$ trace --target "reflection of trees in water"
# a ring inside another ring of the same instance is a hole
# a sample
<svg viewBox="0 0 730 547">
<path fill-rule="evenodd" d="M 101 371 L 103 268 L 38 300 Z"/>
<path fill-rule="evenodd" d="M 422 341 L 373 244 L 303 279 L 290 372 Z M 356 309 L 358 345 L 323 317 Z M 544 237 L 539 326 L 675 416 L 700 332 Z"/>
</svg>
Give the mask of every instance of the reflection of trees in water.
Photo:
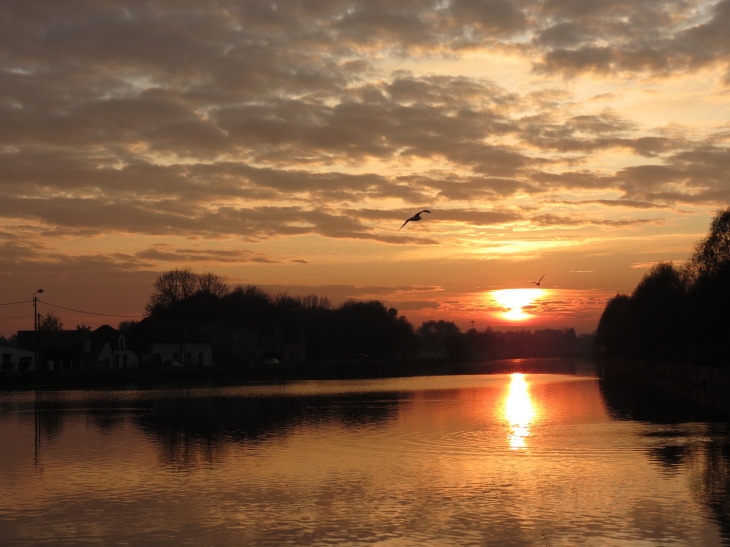
<svg viewBox="0 0 730 547">
<path fill-rule="evenodd" d="M 648 456 L 666 471 L 673 474 L 695 462 L 699 463 L 696 474 L 691 482 L 693 491 L 704 504 L 711 509 L 721 527 L 722 536 L 725 544 L 730 546 L 730 426 L 720 415 L 666 394 L 642 383 L 622 378 L 603 378 L 599 384 L 611 416 L 615 419 L 643 421 L 663 425 L 661 429 L 649 431 L 646 436 L 657 438 L 657 444 L 649 449 Z M 680 425 L 705 421 L 708 425 L 699 438 L 696 430 L 688 430 Z"/>
<path fill-rule="evenodd" d="M 303 426 L 315 426 L 335 423 L 350 427 L 365 427 L 384 423 L 394 417 L 402 394 L 386 393 L 330 396 L 250 397 L 188 395 L 182 392 L 177 396 L 169 392 L 160 392 L 159 398 L 141 392 L 137 398 L 130 392 L 110 393 L 107 398 L 94 393 L 82 398 L 68 398 L 52 393 L 39 392 L 34 400 L 1 408 L 0 418 L 17 413 L 25 420 L 35 420 L 36 436 L 51 441 L 58 437 L 69 414 L 83 416 L 88 424 L 103 434 L 111 434 L 126 423 L 132 423 L 155 442 L 160 451 L 160 459 L 163 464 L 189 468 L 203 462 L 211 463 L 219 453 L 232 444 L 258 443 L 276 437 Z"/>
<path fill-rule="evenodd" d="M 196 397 L 162 398 L 145 401 L 144 405 L 149 411 L 137 415 L 134 419 L 140 428 L 158 443 L 164 464 L 186 467 L 195 466 L 199 461 L 212 462 L 216 454 L 234 444 L 246 444 L 257 443 L 283 435 L 300 427 L 337 423 L 350 427 L 362 427 L 384 423 L 392 418 L 397 410 L 398 396 L 394 394 L 376 394 L 370 395 L 328 397 Z"/>
<path fill-rule="evenodd" d="M 723 442 L 712 441 L 705 446 L 704 454 L 705 464 L 698 487 L 700 496 L 712 509 L 717 516 L 723 530 L 723 537 L 726 544 L 730 546 L 730 442 L 728 438 L 728 426 L 717 426 L 722 431 L 718 434 L 711 434 L 711 438 L 715 439 L 715 435 L 721 436 Z"/>
</svg>

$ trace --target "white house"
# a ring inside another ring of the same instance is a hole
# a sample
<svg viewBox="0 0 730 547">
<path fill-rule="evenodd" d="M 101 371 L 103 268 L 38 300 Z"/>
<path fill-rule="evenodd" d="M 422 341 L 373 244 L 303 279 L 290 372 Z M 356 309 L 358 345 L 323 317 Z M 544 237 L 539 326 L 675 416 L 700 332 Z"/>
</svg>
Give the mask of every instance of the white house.
<svg viewBox="0 0 730 547">
<path fill-rule="evenodd" d="M 125 336 L 122 332 L 118 332 L 118 335 L 115 339 L 116 345 L 112 348 L 113 352 L 114 369 L 118 369 L 137 368 L 139 365 L 138 358 L 135 352 L 128 348 Z"/>
<path fill-rule="evenodd" d="M 2 359 L 0 362 L 0 370 L 11 370 L 15 371 L 22 370 L 35 370 L 35 352 L 31 350 L 22 349 L 10 346 L 0 345 L 0 356 Z"/>
</svg>

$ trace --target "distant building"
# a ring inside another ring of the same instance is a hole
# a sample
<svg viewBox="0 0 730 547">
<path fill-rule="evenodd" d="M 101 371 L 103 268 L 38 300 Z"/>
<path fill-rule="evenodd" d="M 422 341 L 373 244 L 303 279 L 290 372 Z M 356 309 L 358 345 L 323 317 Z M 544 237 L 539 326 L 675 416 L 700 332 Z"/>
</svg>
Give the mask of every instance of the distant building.
<svg viewBox="0 0 730 547">
<path fill-rule="evenodd" d="M 303 328 L 282 328 L 281 324 L 277 323 L 273 331 L 269 334 L 258 337 L 259 349 L 259 353 L 266 358 L 274 358 L 283 363 L 301 362 L 306 360 L 306 336 Z"/>
<path fill-rule="evenodd" d="M 138 357 L 127 345 L 125 334 L 108 325 L 104 325 L 93 331 L 83 330 L 39 331 L 18 331 L 18 347 L 39 356 L 37 370 L 47 370 L 118 369 L 135 368 L 140 365 Z"/>
<path fill-rule="evenodd" d="M 38 352 L 38 361 L 35 370 L 79 370 L 84 368 L 84 340 L 89 337 L 89 332 L 84 330 L 62 330 L 58 331 L 18 331 L 18 347 L 33 352 Z"/>
<path fill-rule="evenodd" d="M 89 340 L 92 356 L 96 357 L 96 368 L 126 369 L 131 368 L 137 368 L 139 365 L 139 359 L 135 352 L 128 347 L 126 337 L 124 333 L 108 325 L 104 325 L 89 334 Z M 103 362 L 106 366 L 97 366 Z"/>
<path fill-rule="evenodd" d="M 207 336 L 210 341 L 213 353 L 213 358 L 215 362 L 242 364 L 252 364 L 257 362 L 260 357 L 258 342 L 258 333 L 255 329 L 221 319 L 199 325 L 199 330 Z"/>
<path fill-rule="evenodd" d="M 208 366 L 213 364 L 213 351 L 208 336 L 196 328 L 180 320 L 147 318 L 135 325 L 133 332 L 129 333 L 129 346 L 137 355 L 141 364 L 155 367 L 180 365 L 189 366 Z"/>
<path fill-rule="evenodd" d="M 0 345 L 0 370 L 5 371 L 12 371 L 35 370 L 35 352 L 33 351 L 5 345 Z"/>
</svg>

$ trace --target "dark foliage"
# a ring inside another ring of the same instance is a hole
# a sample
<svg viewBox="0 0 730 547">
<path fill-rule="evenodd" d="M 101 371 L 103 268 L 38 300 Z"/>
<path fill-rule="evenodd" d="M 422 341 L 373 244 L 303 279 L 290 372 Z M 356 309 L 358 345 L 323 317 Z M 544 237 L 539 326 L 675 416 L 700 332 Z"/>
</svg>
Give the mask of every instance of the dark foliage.
<svg viewBox="0 0 730 547">
<path fill-rule="evenodd" d="M 607 355 L 673 361 L 682 361 L 715 364 L 730 362 L 730 257 L 730 208 L 717 213 L 711 224 L 710 233 L 696 244 L 694 252 L 687 264 L 679 269 L 668 263 L 659 263 L 648 272 L 631 295 L 617 295 L 608 303 L 600 320 L 597 332 L 597 343 Z"/>
<path fill-rule="evenodd" d="M 52 312 L 50 312 L 44 316 L 43 315 L 39 315 L 38 327 L 40 331 L 48 331 L 55 332 L 63 330 L 63 323 L 59 317 Z"/>
<path fill-rule="evenodd" d="M 344 358 L 360 353 L 375 357 L 415 354 L 418 348 L 417 341 L 412 325 L 393 308 L 388 309 L 380 301 L 358 302 L 347 302 L 336 308 L 332 307 L 328 299 L 314 295 L 295 297 L 285 294 L 273 295 L 254 286 L 238 287 L 231 291 L 213 274 L 198 275 L 189 270 L 175 270 L 161 275 L 155 283 L 155 290 L 147 306 L 149 316 L 155 318 L 180 319 L 194 326 L 214 320 L 222 320 L 238 328 L 250 328 L 268 336 L 278 327 L 285 333 L 292 335 L 302 329 L 306 337 L 308 358 Z"/>
<path fill-rule="evenodd" d="M 559 329 L 545 329 L 533 331 L 522 330 L 518 331 L 493 331 L 490 327 L 483 331 L 472 329 L 465 333 L 442 327 L 442 335 L 432 334 L 430 340 L 426 338 L 427 344 L 421 347 L 426 348 L 429 353 L 438 355 L 440 351 L 435 351 L 431 348 L 438 347 L 438 341 L 443 340 L 444 355 L 453 360 L 459 361 L 467 359 L 507 358 L 556 357 L 567 355 L 576 349 L 577 336 L 573 328 Z M 424 330 L 428 333 L 431 329 L 420 327 L 419 334 L 424 338 Z M 447 330 L 452 331 L 447 335 L 443 334 Z"/>
</svg>

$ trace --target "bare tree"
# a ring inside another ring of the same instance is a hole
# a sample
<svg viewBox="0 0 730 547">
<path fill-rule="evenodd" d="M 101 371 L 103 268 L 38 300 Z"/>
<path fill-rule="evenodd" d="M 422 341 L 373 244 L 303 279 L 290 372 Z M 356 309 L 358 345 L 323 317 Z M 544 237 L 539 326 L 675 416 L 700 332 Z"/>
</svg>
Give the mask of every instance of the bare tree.
<svg viewBox="0 0 730 547">
<path fill-rule="evenodd" d="M 301 303 L 304 308 L 313 309 L 321 308 L 329 310 L 333 308 L 328 297 L 324 296 L 320 296 L 315 294 L 310 294 L 302 297 L 301 299 Z"/>
<path fill-rule="evenodd" d="M 221 298 L 227 295 L 231 291 L 222 277 L 212 272 L 208 272 L 198 275 L 198 292 L 205 294 L 209 294 Z"/>
<path fill-rule="evenodd" d="M 172 270 L 161 274 L 154 283 L 154 292 L 151 296 L 146 308 L 147 314 L 152 314 L 155 310 L 172 307 L 184 301 L 195 293 L 199 287 L 199 275 L 194 273 L 190 268 Z"/>
</svg>

